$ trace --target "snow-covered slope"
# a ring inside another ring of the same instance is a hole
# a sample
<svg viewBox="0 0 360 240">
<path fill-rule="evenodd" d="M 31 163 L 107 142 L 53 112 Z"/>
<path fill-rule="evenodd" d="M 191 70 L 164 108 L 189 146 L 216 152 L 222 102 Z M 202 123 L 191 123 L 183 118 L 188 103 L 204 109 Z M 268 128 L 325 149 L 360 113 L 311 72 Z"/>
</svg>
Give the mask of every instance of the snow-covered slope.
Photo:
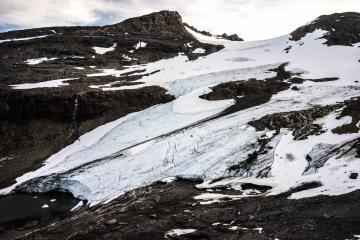
<svg viewBox="0 0 360 240">
<path fill-rule="evenodd" d="M 190 62 L 185 55 L 144 65 L 131 66 L 131 69 L 145 69 L 145 73 L 152 73 L 137 81 L 143 84 L 113 88 L 107 86 L 99 87 L 106 91 L 156 85 L 166 88 L 176 98 L 173 102 L 153 107 L 138 113 L 132 114 L 82 136 L 79 140 L 49 158 L 42 168 L 19 177 L 15 185 L 1 191 L 5 194 L 18 186 L 28 191 L 47 191 L 60 188 L 71 191 L 75 196 L 88 200 L 92 205 L 110 201 L 127 191 L 163 179 L 176 176 L 201 178 L 207 180 L 230 177 L 212 184 L 207 182 L 198 187 L 212 187 L 217 184 L 229 184 L 235 188 L 246 182 L 272 186 L 271 190 L 262 194 L 278 194 L 306 182 L 321 181 L 322 187 L 298 192 L 292 195 L 293 199 L 322 194 L 336 195 L 359 189 L 360 183 L 349 179 L 348 175 L 360 167 L 360 162 L 350 154 L 330 156 L 326 164 L 317 171 L 303 174 L 309 164 L 306 157 L 319 143 L 342 147 L 345 142 L 359 138 L 359 133 L 337 135 L 330 131 L 351 119 L 335 119 L 339 112 L 333 112 L 328 116 L 318 120 L 325 130 L 322 134 L 303 140 L 294 141 L 291 130 L 284 130 L 274 137 L 274 131 L 267 130 L 260 132 L 246 123 L 273 113 L 310 109 L 315 105 L 329 105 L 359 96 L 360 84 L 356 82 L 359 75 L 360 43 L 353 46 L 324 46 L 325 39 L 318 39 L 327 32 L 320 30 L 316 30 L 298 41 L 289 41 L 290 35 L 264 41 L 248 42 L 232 42 L 201 35 L 188 29 L 199 41 L 225 44 L 225 49 Z M 276 73 L 271 70 L 285 63 L 289 63 L 284 69 L 305 79 L 339 78 L 335 81 L 306 81 L 301 84 L 295 84 L 300 90 L 289 89 L 275 94 L 267 103 L 223 116 L 214 117 L 233 104 L 235 100 L 208 101 L 198 97 L 211 91 L 210 87 L 231 81 L 255 79 L 262 80 L 274 77 Z M 265 133 L 272 148 L 265 156 L 262 164 L 253 166 L 246 174 L 235 177 L 228 171 L 229 167 L 245 161 L 250 154 L 260 147 L 259 139 L 263 138 Z M 266 178 L 254 178 L 258 172 L 267 168 L 271 169 Z"/>
</svg>

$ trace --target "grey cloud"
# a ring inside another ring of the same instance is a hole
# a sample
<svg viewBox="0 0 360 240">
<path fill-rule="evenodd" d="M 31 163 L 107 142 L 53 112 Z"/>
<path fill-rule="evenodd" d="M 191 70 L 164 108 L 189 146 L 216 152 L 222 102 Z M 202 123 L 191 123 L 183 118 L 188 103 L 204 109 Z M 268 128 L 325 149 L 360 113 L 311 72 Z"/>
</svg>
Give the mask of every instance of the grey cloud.
<svg viewBox="0 0 360 240">
<path fill-rule="evenodd" d="M 261 39 L 286 34 L 298 26 L 310 21 L 320 15 L 334 12 L 347 11 L 360 11 L 360 0 L 354 0 L 270 0 L 150 0 L 36 0 L 0 0 L 0 26 L 10 25 L 24 28 L 45 26 L 64 25 L 88 25 L 109 24 L 121 21 L 127 18 L 149 13 L 155 11 L 166 9 L 179 11 L 185 21 L 202 29 L 220 33 L 224 32 L 237 33 L 246 39 Z"/>
</svg>

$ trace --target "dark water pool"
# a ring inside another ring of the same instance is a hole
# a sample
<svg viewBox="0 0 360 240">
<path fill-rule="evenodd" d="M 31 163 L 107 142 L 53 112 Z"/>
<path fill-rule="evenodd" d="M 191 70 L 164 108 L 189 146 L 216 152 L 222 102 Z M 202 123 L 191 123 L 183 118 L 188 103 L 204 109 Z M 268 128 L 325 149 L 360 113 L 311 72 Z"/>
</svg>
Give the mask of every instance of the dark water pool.
<svg viewBox="0 0 360 240">
<path fill-rule="evenodd" d="M 54 217 L 68 212 L 76 206 L 81 200 L 74 198 L 71 193 L 54 191 L 53 192 L 37 194 L 21 193 L 17 193 L 0 197 L 0 225 L 7 227 L 16 227 L 32 222 L 35 224 L 50 220 Z"/>
</svg>

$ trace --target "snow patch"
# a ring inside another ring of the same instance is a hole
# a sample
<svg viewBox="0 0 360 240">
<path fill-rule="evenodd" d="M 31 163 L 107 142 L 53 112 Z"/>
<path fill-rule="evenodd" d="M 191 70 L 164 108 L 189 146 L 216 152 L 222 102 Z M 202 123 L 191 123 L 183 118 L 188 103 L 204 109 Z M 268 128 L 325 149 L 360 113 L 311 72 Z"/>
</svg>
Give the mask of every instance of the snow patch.
<svg viewBox="0 0 360 240">
<path fill-rule="evenodd" d="M 223 44 L 228 42 L 230 41 L 219 37 L 211 36 L 207 36 L 197 32 L 193 30 L 186 26 L 185 25 L 186 30 L 195 38 L 199 41 L 204 43 L 215 44 Z"/>
<path fill-rule="evenodd" d="M 77 79 L 79 78 L 68 78 L 66 79 L 60 79 L 47 81 L 36 83 L 27 83 L 21 84 L 9 85 L 14 89 L 26 89 L 43 88 L 50 88 L 64 86 L 68 85 L 70 84 L 63 82 Z"/>
<path fill-rule="evenodd" d="M 42 35 L 40 36 L 30 37 L 24 38 L 20 38 L 10 39 L 0 40 L 0 43 L 14 41 L 24 41 L 34 39 L 40 38 L 44 38 L 48 36 L 51 36 L 49 35 Z"/>
<path fill-rule="evenodd" d="M 50 61 L 58 59 L 59 58 L 52 58 L 42 57 L 44 58 L 30 59 L 29 59 L 25 61 L 24 62 L 29 65 L 34 65 L 39 64 L 43 62 Z"/>
<path fill-rule="evenodd" d="M 167 178 L 163 178 L 165 179 L 160 180 L 160 182 L 167 183 L 171 183 L 177 180 L 177 177 L 169 177 Z"/>
<path fill-rule="evenodd" d="M 143 70 L 144 68 L 143 66 L 139 65 L 134 65 L 132 66 L 124 66 L 124 69 L 119 70 L 117 69 L 97 69 L 98 73 L 87 74 L 88 77 L 105 76 L 112 76 L 119 77 L 130 72 L 132 72 L 136 70 Z M 97 85 L 92 85 L 94 86 L 89 86 L 95 88 L 100 87 Z"/>
<path fill-rule="evenodd" d="M 134 60 L 132 58 L 124 54 L 122 56 L 125 61 L 129 61 Z"/>
<path fill-rule="evenodd" d="M 202 205 L 207 205 L 224 201 L 231 201 L 240 199 L 244 197 L 243 195 L 229 195 L 225 194 L 209 193 L 203 193 L 199 195 L 194 197 L 195 200 L 203 200 L 199 203 Z"/>
<path fill-rule="evenodd" d="M 202 54 L 206 53 L 206 50 L 202 48 L 196 48 L 192 53 L 198 54 Z"/>
<path fill-rule="evenodd" d="M 195 229 L 173 229 L 171 230 L 167 232 L 166 231 L 165 237 L 169 236 L 173 237 L 175 236 L 179 236 L 192 233 L 198 231 Z"/>
<path fill-rule="evenodd" d="M 173 112 L 182 113 L 190 113 L 206 111 L 218 109 L 223 109 L 228 107 L 234 104 L 236 102 L 233 100 L 231 100 L 210 101 L 203 99 L 201 99 L 200 96 L 210 92 L 212 91 L 211 89 L 207 87 L 202 87 L 204 88 L 199 88 L 185 95 L 181 96 L 177 99 L 175 101 L 173 105 Z"/>
<path fill-rule="evenodd" d="M 139 41 L 141 42 L 139 42 L 134 46 L 136 50 L 141 48 L 145 48 L 147 45 L 147 43 L 145 42 Z"/>
<path fill-rule="evenodd" d="M 96 54 L 98 54 L 102 55 L 108 52 L 113 51 L 114 51 L 117 45 L 116 43 L 114 44 L 112 45 L 114 46 L 109 47 L 105 48 L 107 47 L 93 47 L 94 51 L 95 49 Z"/>
</svg>

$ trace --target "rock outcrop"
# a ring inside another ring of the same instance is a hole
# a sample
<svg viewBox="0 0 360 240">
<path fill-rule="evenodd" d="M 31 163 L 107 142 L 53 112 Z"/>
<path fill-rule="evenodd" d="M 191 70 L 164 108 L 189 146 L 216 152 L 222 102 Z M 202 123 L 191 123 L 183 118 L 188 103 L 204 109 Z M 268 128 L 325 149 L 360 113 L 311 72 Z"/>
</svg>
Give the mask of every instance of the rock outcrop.
<svg viewBox="0 0 360 240">
<path fill-rule="evenodd" d="M 325 15 L 321 16 L 311 23 L 303 26 L 297 29 L 293 32 L 291 34 L 292 37 L 291 40 L 298 41 L 302 39 L 306 34 L 313 32 L 318 29 L 324 30 L 328 32 L 321 38 L 327 39 L 325 44 L 329 46 L 334 45 L 341 45 L 350 46 L 356 43 L 360 42 L 360 13 L 354 12 L 347 12 L 345 13 L 338 13 L 329 15 Z"/>
<path fill-rule="evenodd" d="M 262 131 L 266 129 L 272 130 L 276 130 L 278 134 L 281 128 L 288 128 L 294 130 L 293 134 L 295 140 L 299 140 L 306 139 L 310 135 L 316 135 L 322 133 L 322 127 L 314 122 L 318 118 L 323 117 L 327 115 L 331 112 L 337 109 L 341 108 L 341 104 L 337 105 L 325 106 L 318 106 L 307 110 L 287 112 L 277 113 L 266 116 L 260 119 L 249 122 L 248 124 L 254 127 L 258 131 Z"/>
<path fill-rule="evenodd" d="M 225 33 L 224 33 L 221 35 L 219 36 L 221 37 L 228 40 L 233 41 L 244 41 L 244 39 L 240 38 L 237 34 L 233 34 L 229 35 Z"/>
<path fill-rule="evenodd" d="M 221 35 L 214 35 L 209 32 L 205 31 L 201 31 L 194 27 L 195 26 L 190 26 L 190 25 L 185 23 L 185 27 L 186 26 L 192 30 L 203 35 L 211 37 L 216 37 L 221 38 L 232 41 L 245 41 L 236 34 L 233 34 L 229 35 L 225 33 L 224 33 Z"/>
</svg>

